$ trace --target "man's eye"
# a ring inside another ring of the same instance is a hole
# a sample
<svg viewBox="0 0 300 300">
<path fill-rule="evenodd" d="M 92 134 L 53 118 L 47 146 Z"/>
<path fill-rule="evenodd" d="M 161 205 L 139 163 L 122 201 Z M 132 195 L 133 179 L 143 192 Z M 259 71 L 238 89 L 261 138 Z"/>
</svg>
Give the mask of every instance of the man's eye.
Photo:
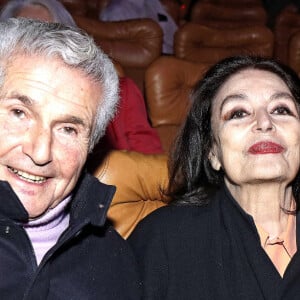
<svg viewBox="0 0 300 300">
<path fill-rule="evenodd" d="M 13 115 L 19 118 L 23 118 L 25 115 L 24 111 L 19 109 L 13 109 L 12 111 Z"/>
<path fill-rule="evenodd" d="M 77 134 L 77 130 L 75 128 L 71 127 L 63 127 L 64 134 L 65 133 L 69 135 L 75 134 L 76 135 Z"/>
<path fill-rule="evenodd" d="M 272 112 L 272 113 L 280 115 L 294 115 L 290 109 L 288 107 L 284 106 L 279 106 L 281 107 L 276 107 Z"/>
</svg>

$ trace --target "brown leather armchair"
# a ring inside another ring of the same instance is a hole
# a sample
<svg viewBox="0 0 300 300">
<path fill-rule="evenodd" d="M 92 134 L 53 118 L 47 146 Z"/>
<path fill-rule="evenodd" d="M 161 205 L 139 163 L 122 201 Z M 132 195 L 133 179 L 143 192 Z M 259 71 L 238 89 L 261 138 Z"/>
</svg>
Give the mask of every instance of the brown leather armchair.
<svg viewBox="0 0 300 300">
<path fill-rule="evenodd" d="M 261 4 L 248 4 L 246 5 L 242 3 L 236 4 L 238 3 L 224 2 L 220 3 L 206 2 L 198 1 L 192 6 L 190 14 L 190 20 L 191 22 L 213 27 L 220 28 L 235 28 L 240 26 L 267 25 L 267 14 L 264 8 Z"/>
<path fill-rule="evenodd" d="M 202 0 L 200 1 L 207 2 L 218 4 L 236 5 L 248 5 L 250 4 L 263 5 L 263 4 L 262 0 Z"/>
<path fill-rule="evenodd" d="M 300 77 L 300 30 L 296 32 L 290 37 L 288 45 L 288 56 L 287 63 Z"/>
<path fill-rule="evenodd" d="M 107 4 L 110 1 L 108 0 L 61 0 L 62 3 L 68 10 L 73 16 L 85 16 L 91 18 L 98 19 L 101 11 Z"/>
<path fill-rule="evenodd" d="M 274 32 L 275 41 L 274 44 L 274 58 L 284 63 L 288 64 L 289 58 L 288 58 L 290 38 L 298 31 L 300 31 L 300 17 L 299 13 L 295 10 L 291 9 L 284 9 L 277 17 L 275 21 Z"/>
<path fill-rule="evenodd" d="M 104 22 L 80 16 L 74 16 L 77 25 L 93 36 L 97 44 L 114 60 L 120 63 L 122 66 L 126 75 L 134 80 L 143 93 L 144 89 L 144 74 L 147 67 L 157 58 L 161 55 L 163 35 L 162 30 L 156 22 L 150 19 L 138 19 L 114 22 Z"/>
<path fill-rule="evenodd" d="M 152 63 L 146 71 L 145 78 L 145 86 L 146 102 L 148 111 L 148 115 L 152 126 L 156 129 L 160 137 L 164 151 L 167 153 L 176 137 L 178 131 L 185 118 L 190 106 L 190 102 L 189 95 L 193 87 L 199 79 L 201 79 L 204 73 L 208 69 L 209 64 L 194 63 L 176 58 L 172 56 L 162 56 Z"/>
<path fill-rule="evenodd" d="M 75 15 L 86 16 L 87 12 L 87 6 L 86 1 L 76 0 L 61 0 L 62 3 L 71 14 L 73 16 Z"/>
<path fill-rule="evenodd" d="M 86 16 L 92 18 L 99 19 L 100 12 L 104 9 L 109 2 L 111 0 L 85 0 L 87 7 L 87 11 Z M 83 0 L 79 0 L 81 1 Z"/>
<path fill-rule="evenodd" d="M 108 215 L 117 231 L 125 238 L 129 236 L 139 221 L 151 212 L 158 208 L 167 204 L 167 200 L 160 191 L 166 187 L 168 183 L 167 156 L 162 154 L 158 154 L 152 155 L 126 151 L 115 150 L 109 153 L 95 171 L 94 174 L 101 182 L 116 186 L 117 190 L 109 210 Z"/>
<path fill-rule="evenodd" d="M 263 55 L 261 56 L 273 57 L 274 37 L 272 31 L 265 26 L 257 26 L 234 28 L 225 28 L 221 29 L 208 27 L 202 25 L 189 22 L 179 28 L 175 34 L 174 43 L 174 53 L 176 57 L 196 62 L 216 63 L 217 61 L 226 57 L 240 54 Z"/>
</svg>

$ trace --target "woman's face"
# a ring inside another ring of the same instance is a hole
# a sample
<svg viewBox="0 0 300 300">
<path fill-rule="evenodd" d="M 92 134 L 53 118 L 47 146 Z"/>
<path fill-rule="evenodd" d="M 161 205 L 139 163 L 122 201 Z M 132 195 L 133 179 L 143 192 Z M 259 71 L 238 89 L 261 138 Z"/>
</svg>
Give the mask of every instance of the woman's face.
<svg viewBox="0 0 300 300">
<path fill-rule="evenodd" d="M 291 182 L 298 172 L 300 163 L 300 126 L 299 113 L 292 95 L 285 83 L 276 75 L 270 72 L 258 70 L 245 70 L 231 76 L 216 94 L 212 108 L 212 127 L 215 139 L 215 143 L 210 154 L 210 160 L 213 168 L 217 170 L 221 168 L 225 171 L 225 182 L 237 185 L 250 184 L 264 182 Z"/>
</svg>

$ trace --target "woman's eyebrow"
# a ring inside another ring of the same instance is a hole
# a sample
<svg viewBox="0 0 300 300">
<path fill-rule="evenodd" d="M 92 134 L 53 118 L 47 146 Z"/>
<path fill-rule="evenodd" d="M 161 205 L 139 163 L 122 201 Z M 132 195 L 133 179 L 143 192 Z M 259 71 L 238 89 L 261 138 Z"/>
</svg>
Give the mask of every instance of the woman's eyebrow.
<svg viewBox="0 0 300 300">
<path fill-rule="evenodd" d="M 235 100 L 243 100 L 247 98 L 248 97 L 244 94 L 238 93 L 240 94 L 232 94 L 228 95 L 223 99 L 220 107 L 220 111 L 222 111 L 223 107 L 228 101 Z M 291 100 L 295 102 L 295 100 L 293 96 L 290 93 L 286 92 L 275 92 L 270 98 L 270 100 L 275 100 L 285 98 Z"/>
<path fill-rule="evenodd" d="M 291 100 L 295 102 L 296 102 L 295 99 L 290 93 L 286 92 L 277 92 L 275 93 L 271 96 L 270 100 L 275 100 L 284 98 L 287 99 Z"/>
<path fill-rule="evenodd" d="M 238 93 L 240 94 L 231 94 L 226 96 L 222 101 L 220 107 L 220 111 L 222 111 L 224 105 L 228 102 L 232 100 L 243 100 L 247 98 L 248 97 L 244 94 Z"/>
</svg>

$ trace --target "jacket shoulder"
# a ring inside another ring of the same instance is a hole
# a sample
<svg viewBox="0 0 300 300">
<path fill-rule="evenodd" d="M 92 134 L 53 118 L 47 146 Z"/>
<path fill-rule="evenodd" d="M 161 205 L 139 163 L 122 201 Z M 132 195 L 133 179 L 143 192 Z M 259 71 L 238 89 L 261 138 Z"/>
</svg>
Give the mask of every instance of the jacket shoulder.
<svg viewBox="0 0 300 300">
<path fill-rule="evenodd" d="M 168 236 L 169 234 L 182 232 L 183 233 L 191 228 L 197 227 L 198 228 L 203 228 L 205 231 L 206 226 L 216 212 L 216 206 L 211 203 L 205 206 L 173 206 L 171 205 L 160 208 L 151 213 L 147 216 L 139 223 L 135 229 L 132 234 L 133 236 L 137 235 L 140 236 L 151 235 L 155 235 L 159 234 Z"/>
</svg>

